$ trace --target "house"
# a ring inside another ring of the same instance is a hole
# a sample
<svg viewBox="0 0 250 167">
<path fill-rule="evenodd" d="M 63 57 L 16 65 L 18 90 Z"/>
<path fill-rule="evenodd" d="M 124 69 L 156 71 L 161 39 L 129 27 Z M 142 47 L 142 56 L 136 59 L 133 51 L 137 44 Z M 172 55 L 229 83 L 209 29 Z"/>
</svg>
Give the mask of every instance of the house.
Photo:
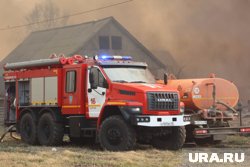
<svg viewBox="0 0 250 167">
<path fill-rule="evenodd" d="M 100 20 L 88 22 L 80 24 L 33 32 L 18 46 L 5 58 L 4 58 L 0 64 L 1 69 L 0 71 L 1 75 L 3 72 L 2 68 L 5 63 L 7 63 L 31 60 L 47 58 L 52 54 L 55 53 L 59 55 L 63 54 L 66 56 L 71 56 L 75 54 L 86 55 L 91 57 L 92 56 L 103 54 L 118 55 L 128 55 L 132 56 L 134 61 L 143 61 L 147 63 L 149 68 L 154 75 L 158 78 L 163 78 L 163 73 L 167 71 L 166 65 L 154 55 L 146 48 L 130 33 L 117 21 L 113 17 L 109 17 Z M 2 85 L 1 83 L 1 90 L 3 90 Z"/>
</svg>

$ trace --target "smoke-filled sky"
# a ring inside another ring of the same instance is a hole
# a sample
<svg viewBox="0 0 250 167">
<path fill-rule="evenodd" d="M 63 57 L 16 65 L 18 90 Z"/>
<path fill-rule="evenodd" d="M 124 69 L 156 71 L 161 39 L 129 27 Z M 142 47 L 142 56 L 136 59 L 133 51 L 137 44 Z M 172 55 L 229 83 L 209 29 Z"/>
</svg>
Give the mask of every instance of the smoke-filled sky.
<svg viewBox="0 0 250 167">
<path fill-rule="evenodd" d="M 185 73 L 185 77 L 206 77 L 210 72 L 214 72 L 220 77 L 234 81 L 240 89 L 243 99 L 250 98 L 250 22 L 250 0 L 135 0 L 129 3 L 80 16 L 70 18 L 67 24 L 74 24 L 84 22 L 109 16 L 113 16 L 150 50 L 167 50 L 177 61 L 182 66 Z M 34 8 L 35 4 L 42 3 L 47 0 L 0 0 L 0 28 L 27 23 L 24 17 Z M 64 12 L 69 14 L 96 8 L 106 5 L 123 1 L 124 0 L 50 0 L 54 3 Z M 0 31 L 0 59 L 4 57 L 22 41 L 29 34 L 26 28 L 20 29 L 5 31 Z"/>
</svg>

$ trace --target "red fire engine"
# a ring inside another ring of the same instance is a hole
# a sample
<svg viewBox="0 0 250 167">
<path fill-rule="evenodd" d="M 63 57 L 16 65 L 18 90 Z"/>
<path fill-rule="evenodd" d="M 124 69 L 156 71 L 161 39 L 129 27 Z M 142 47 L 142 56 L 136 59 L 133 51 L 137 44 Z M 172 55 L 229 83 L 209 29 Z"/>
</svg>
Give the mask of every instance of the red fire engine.
<svg viewBox="0 0 250 167">
<path fill-rule="evenodd" d="M 190 123 L 190 116 L 183 116 L 184 106 L 180 101 L 178 90 L 169 88 L 168 85 L 156 84 L 154 78 L 147 68 L 145 63 L 132 61 L 130 56 L 109 56 L 105 55 L 88 58 L 77 55 L 70 58 L 55 58 L 21 62 L 15 63 L 8 63 L 4 66 L 5 96 L 5 114 L 5 126 L 15 125 L 23 141 L 30 144 L 53 145 L 59 145 L 62 141 L 65 134 L 69 136 L 72 141 L 82 141 L 91 140 L 100 142 L 102 148 L 113 151 L 124 150 L 129 150 L 134 148 L 136 141 L 147 141 L 157 148 L 164 149 L 180 149 L 185 141 L 185 130 L 184 126 Z"/>
</svg>

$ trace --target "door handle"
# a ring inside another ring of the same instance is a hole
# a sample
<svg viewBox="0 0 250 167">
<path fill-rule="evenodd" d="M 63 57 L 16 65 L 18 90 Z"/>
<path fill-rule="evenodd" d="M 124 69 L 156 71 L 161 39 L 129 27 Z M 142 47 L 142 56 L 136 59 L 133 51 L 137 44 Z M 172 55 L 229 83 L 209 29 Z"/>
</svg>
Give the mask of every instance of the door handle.
<svg viewBox="0 0 250 167">
<path fill-rule="evenodd" d="M 65 96 L 62 98 L 66 99 L 69 97 Z"/>
</svg>

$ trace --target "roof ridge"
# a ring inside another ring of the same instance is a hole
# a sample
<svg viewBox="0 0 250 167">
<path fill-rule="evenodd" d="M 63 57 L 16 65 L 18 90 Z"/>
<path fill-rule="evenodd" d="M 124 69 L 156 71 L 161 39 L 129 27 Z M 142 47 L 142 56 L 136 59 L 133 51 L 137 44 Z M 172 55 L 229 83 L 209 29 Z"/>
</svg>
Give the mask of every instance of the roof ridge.
<svg viewBox="0 0 250 167">
<path fill-rule="evenodd" d="M 57 27 L 52 28 L 48 29 L 40 30 L 32 32 L 30 33 L 36 33 L 48 31 L 59 29 L 61 29 L 73 27 L 87 24 L 99 22 L 106 20 L 114 20 L 114 17 L 110 16 L 108 17 L 96 20 L 88 21 L 89 22 L 84 22 L 77 24 L 68 25 Z"/>
</svg>

